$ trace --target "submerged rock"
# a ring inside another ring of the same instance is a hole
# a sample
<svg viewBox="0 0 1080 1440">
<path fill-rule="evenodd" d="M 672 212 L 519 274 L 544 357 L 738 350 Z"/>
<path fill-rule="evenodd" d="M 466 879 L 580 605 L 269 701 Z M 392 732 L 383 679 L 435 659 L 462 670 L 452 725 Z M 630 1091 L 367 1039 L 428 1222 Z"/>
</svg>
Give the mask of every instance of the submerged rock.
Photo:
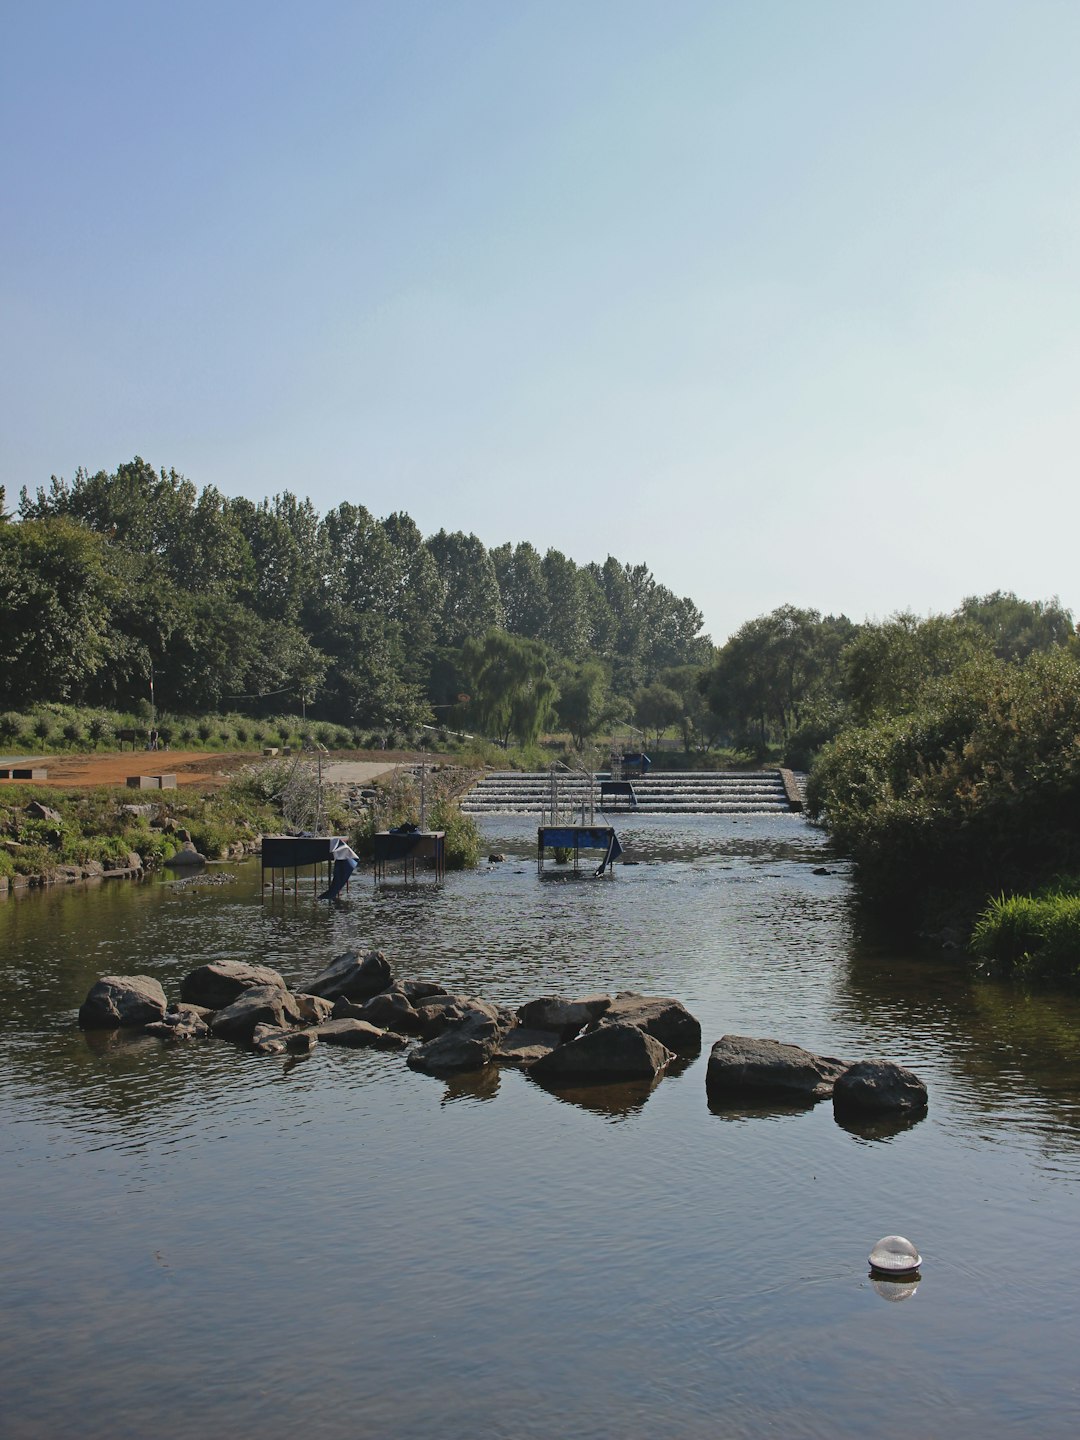
<svg viewBox="0 0 1080 1440">
<path fill-rule="evenodd" d="M 610 1023 L 587 1032 L 553 1050 L 530 1067 L 530 1076 L 555 1088 L 564 1083 L 601 1083 L 654 1078 L 675 1058 L 674 1053 L 654 1037 L 635 1025 L 627 1023 Z"/>
<path fill-rule="evenodd" d="M 881 1059 L 872 1059 L 854 1063 L 837 1078 L 833 1091 L 834 1112 L 848 1114 L 878 1114 L 896 1112 L 914 1112 L 926 1109 L 928 1104 L 927 1086 L 912 1071 L 896 1063 Z"/>
<path fill-rule="evenodd" d="M 325 1043 L 353 1048 L 401 1049 L 409 1043 L 406 1037 L 377 1027 L 363 1020 L 348 1018 L 329 1020 L 309 1032 Z"/>
<path fill-rule="evenodd" d="M 156 979 L 143 975 L 101 977 L 91 988 L 79 1011 L 78 1022 L 83 1029 L 105 1029 L 142 1026 L 164 1021 L 167 1009 L 167 1002 L 162 986 Z"/>
<path fill-rule="evenodd" d="M 710 1100 L 726 1101 L 753 1098 L 787 1098 L 809 1104 L 828 1097 L 838 1076 L 848 1067 L 846 1062 L 830 1057 L 819 1056 L 800 1047 L 771 1039 L 726 1035 L 712 1047 L 706 1075 L 706 1088 Z"/>
</svg>

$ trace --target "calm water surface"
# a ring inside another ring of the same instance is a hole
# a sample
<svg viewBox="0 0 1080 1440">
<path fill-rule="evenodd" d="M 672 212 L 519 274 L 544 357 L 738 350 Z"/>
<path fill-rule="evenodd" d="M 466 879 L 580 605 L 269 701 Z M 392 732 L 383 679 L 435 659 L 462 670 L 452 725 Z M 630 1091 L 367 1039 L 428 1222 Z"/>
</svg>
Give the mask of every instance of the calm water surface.
<svg viewBox="0 0 1080 1440">
<path fill-rule="evenodd" d="M 237 866 L 220 889 L 155 881 L 34 895 L 0 905 L 0 1432 L 6 1437 L 397 1437 L 744 1437 L 1073 1436 L 1080 1421 L 1076 1239 L 1080 1209 L 1080 1008 L 1074 1000 L 974 981 L 956 964 L 870 949 L 854 935 L 847 870 L 799 818 L 628 818 L 617 827 L 635 865 L 600 883 L 540 882 L 528 818 L 484 819 L 486 842 L 509 860 L 434 888 L 382 891 L 359 879 L 343 906 L 261 900 L 257 865 Z M 553 1096 L 512 1070 L 445 1083 L 409 1072 L 400 1054 L 320 1049 L 303 1062 L 255 1057 L 225 1044 L 115 1043 L 77 1031 L 74 1011 L 100 973 L 144 971 L 173 994 L 187 969 L 218 956 L 269 962 L 297 985 L 349 946 L 382 947 L 399 973 L 515 1004 L 544 993 L 630 988 L 679 996 L 703 1021 L 703 1055 L 653 1088 Z M 894 1133 L 850 1133 L 830 1110 L 711 1112 L 704 1091 L 708 1046 L 726 1032 L 772 1036 L 845 1057 L 885 1055 L 914 1067 L 931 1088 L 928 1118 Z M 881 1234 L 906 1233 L 924 1254 L 923 1281 L 904 1303 L 889 1303 L 867 1278 L 866 1253 Z"/>
</svg>

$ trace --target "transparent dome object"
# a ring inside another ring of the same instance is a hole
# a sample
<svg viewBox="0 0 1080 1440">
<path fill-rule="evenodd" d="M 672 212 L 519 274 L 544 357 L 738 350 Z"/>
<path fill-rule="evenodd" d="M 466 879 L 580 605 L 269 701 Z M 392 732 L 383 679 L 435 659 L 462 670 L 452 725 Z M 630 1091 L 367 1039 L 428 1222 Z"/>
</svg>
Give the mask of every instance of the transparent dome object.
<svg viewBox="0 0 1080 1440">
<path fill-rule="evenodd" d="M 922 1262 L 922 1258 L 913 1244 L 903 1236 L 895 1235 L 888 1235 L 879 1240 L 874 1246 L 869 1256 L 869 1264 L 873 1270 L 890 1274 L 904 1274 L 917 1270 Z"/>
</svg>

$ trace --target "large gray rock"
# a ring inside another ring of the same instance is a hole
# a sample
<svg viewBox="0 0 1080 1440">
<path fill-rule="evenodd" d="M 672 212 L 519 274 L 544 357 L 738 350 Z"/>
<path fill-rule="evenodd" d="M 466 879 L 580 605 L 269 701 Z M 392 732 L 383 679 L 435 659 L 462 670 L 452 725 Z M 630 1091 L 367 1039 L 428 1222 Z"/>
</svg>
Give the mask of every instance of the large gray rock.
<svg viewBox="0 0 1080 1440">
<path fill-rule="evenodd" d="M 459 1024 L 475 1012 L 480 1011 L 498 1025 L 503 1025 L 502 1015 L 498 1007 L 477 997 L 445 994 L 416 1001 L 413 1006 L 419 1023 L 419 1033 L 426 1039 L 432 1039 L 447 1029 Z"/>
<path fill-rule="evenodd" d="M 254 987 L 272 985 L 285 990 L 285 982 L 279 973 L 271 968 L 240 961 L 215 961 L 199 967 L 184 977 L 180 984 L 181 1001 L 217 1012 L 229 1005 L 243 992 Z"/>
<path fill-rule="evenodd" d="M 402 988 L 395 986 L 375 995 L 361 1006 L 358 1017 L 374 1025 L 400 1033 L 417 1035 L 421 1034 L 421 1023 L 416 1011 Z"/>
<path fill-rule="evenodd" d="M 246 990 L 229 1005 L 217 1012 L 211 1023 L 211 1031 L 216 1037 L 240 1043 L 250 1043 L 257 1026 L 266 1025 L 282 1030 L 290 1026 L 302 1024 L 303 1017 L 293 998 L 286 989 L 275 985 L 260 985 Z"/>
<path fill-rule="evenodd" d="M 410 1053 L 406 1062 L 412 1069 L 438 1076 L 479 1069 L 491 1062 L 498 1048 L 504 1028 L 497 1015 L 488 1012 L 493 1009 L 485 1004 L 483 1009 L 475 1007 L 462 1019 Z"/>
<path fill-rule="evenodd" d="M 503 1035 L 492 1058 L 498 1063 L 527 1069 L 562 1044 L 562 1036 L 556 1031 L 536 1029 L 518 1025 L 513 1027 Z"/>
<path fill-rule="evenodd" d="M 334 1009 L 334 1005 L 331 1001 L 310 994 L 293 992 L 295 1001 L 302 1016 L 305 1020 L 315 1024 L 320 1024 L 330 1019 Z"/>
<path fill-rule="evenodd" d="M 159 981 L 145 975 L 101 977 L 91 988 L 79 1011 L 78 1022 L 83 1029 L 107 1029 L 142 1026 L 164 1021 L 167 1009 L 166 997 Z"/>
<path fill-rule="evenodd" d="M 532 1065 L 529 1072 L 532 1077 L 556 1088 L 563 1084 L 597 1084 L 654 1078 L 675 1058 L 674 1053 L 654 1037 L 635 1025 L 627 1023 L 615 1023 L 600 1026 L 558 1047 Z"/>
<path fill-rule="evenodd" d="M 679 1000 L 667 997 L 651 996 L 630 992 L 620 992 L 590 1028 L 616 1024 L 632 1024 L 645 1031 L 671 1050 L 682 1053 L 697 1052 L 701 1045 L 701 1025 Z"/>
<path fill-rule="evenodd" d="M 517 1015 L 521 1025 L 528 1029 L 557 1032 L 563 1039 L 569 1039 L 576 1035 L 583 1027 L 598 1020 L 611 1006 L 611 997 L 606 994 L 596 994 L 574 999 L 558 996 L 544 996 L 520 1006 Z"/>
<path fill-rule="evenodd" d="M 195 849 L 194 844 L 188 841 L 170 857 L 164 862 L 167 866 L 177 868 L 204 866 L 207 862 L 207 857 Z"/>
<path fill-rule="evenodd" d="M 312 1031 L 318 1039 L 328 1044 L 354 1048 L 401 1049 L 409 1043 L 406 1037 L 374 1026 L 363 1020 L 348 1018 L 341 1018 L 328 1021 L 318 1026 Z"/>
<path fill-rule="evenodd" d="M 872 1115 L 900 1112 L 924 1111 L 928 1103 L 928 1088 L 912 1071 L 896 1063 L 881 1059 L 872 1059 L 854 1063 L 836 1079 L 833 1091 L 834 1110 L 838 1113 Z"/>
<path fill-rule="evenodd" d="M 425 999 L 448 994 L 446 988 L 439 983 L 406 979 L 400 982 L 400 988 L 413 1005 Z"/>
<path fill-rule="evenodd" d="M 392 981 L 392 971 L 382 952 L 372 951 L 363 956 L 351 951 L 341 954 L 307 986 L 307 992 L 333 1001 L 341 995 L 353 1001 L 363 1001 L 388 988 Z"/>
<path fill-rule="evenodd" d="M 783 1098 L 809 1104 L 828 1097 L 838 1076 L 848 1067 L 846 1062 L 830 1057 L 819 1056 L 800 1047 L 771 1039 L 726 1035 L 712 1047 L 706 1074 L 706 1088 L 709 1099 L 723 1102 L 760 1098 Z"/>
</svg>

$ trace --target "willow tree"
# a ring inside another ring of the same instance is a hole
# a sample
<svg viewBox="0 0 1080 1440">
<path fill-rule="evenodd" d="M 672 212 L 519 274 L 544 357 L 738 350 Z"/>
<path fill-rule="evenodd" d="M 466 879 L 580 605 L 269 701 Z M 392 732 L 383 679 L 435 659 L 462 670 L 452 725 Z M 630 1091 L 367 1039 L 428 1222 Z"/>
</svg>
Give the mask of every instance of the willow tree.
<svg viewBox="0 0 1080 1440">
<path fill-rule="evenodd" d="M 469 639 L 462 648 L 462 666 L 469 686 L 471 712 L 478 727 L 498 739 L 505 749 L 513 735 L 521 744 L 533 740 L 554 720 L 558 695 L 557 687 L 549 675 L 546 649 L 539 643 L 492 629 L 481 640 Z"/>
</svg>

